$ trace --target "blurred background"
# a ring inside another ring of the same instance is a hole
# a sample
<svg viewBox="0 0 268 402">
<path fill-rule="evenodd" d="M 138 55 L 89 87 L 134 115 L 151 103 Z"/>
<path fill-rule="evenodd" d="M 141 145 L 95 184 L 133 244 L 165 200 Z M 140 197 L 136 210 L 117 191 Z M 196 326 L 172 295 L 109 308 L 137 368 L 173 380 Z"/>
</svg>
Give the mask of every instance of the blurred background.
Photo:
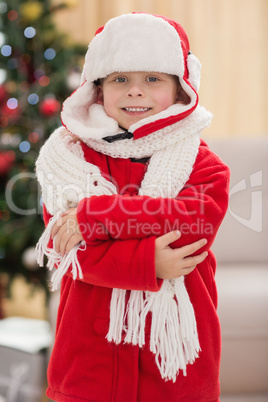
<svg viewBox="0 0 268 402">
<path fill-rule="evenodd" d="M 20 349 L 25 355 L 18 357 L 22 362 L 38 353 L 35 361 L 29 360 L 29 365 L 46 365 L 46 356 L 39 361 L 39 350 L 47 349 L 51 342 L 50 326 L 45 324 L 49 321 L 49 309 L 50 295 L 46 270 L 37 267 L 34 256 L 34 247 L 43 229 L 41 195 L 34 176 L 34 165 L 40 148 L 51 132 L 61 124 L 59 114 L 63 100 L 78 87 L 85 52 L 97 28 L 106 23 L 108 19 L 124 13 L 140 11 L 164 15 L 180 22 L 187 32 L 192 51 L 200 60 L 202 64 L 200 103 L 215 115 L 212 124 L 204 133 L 205 139 L 213 141 L 245 140 L 268 139 L 268 104 L 267 100 L 268 86 L 268 0 L 63 0 L 0 0 L 0 305 L 0 351 L 6 359 L 15 359 L 13 355 L 6 355 L 6 348 L 14 349 L 17 339 L 9 344 L 5 339 L 10 339 L 10 331 L 20 333 L 22 326 L 25 330 L 25 340 L 33 330 L 32 325 L 41 324 L 35 331 L 41 335 L 34 350 Z M 25 401 L 12 396 L 11 378 L 24 378 L 15 372 L 3 374 L 4 359 L 0 357 L 0 401 Z M 34 402 L 40 400 L 38 388 L 44 393 L 45 386 L 42 382 L 43 371 L 40 370 L 40 377 L 33 386 L 26 400 Z M 1 331 L 6 334 L 1 342 Z"/>
</svg>

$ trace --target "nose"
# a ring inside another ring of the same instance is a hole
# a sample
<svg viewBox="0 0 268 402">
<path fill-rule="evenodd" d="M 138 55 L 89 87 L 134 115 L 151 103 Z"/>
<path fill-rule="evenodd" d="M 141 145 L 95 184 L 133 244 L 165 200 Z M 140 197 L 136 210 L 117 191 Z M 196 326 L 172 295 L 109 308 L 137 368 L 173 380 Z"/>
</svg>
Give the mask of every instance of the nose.
<svg viewBox="0 0 268 402">
<path fill-rule="evenodd" d="M 130 84 L 128 89 L 127 92 L 127 96 L 130 97 L 140 97 L 144 96 L 144 92 L 141 86 L 137 83 L 133 83 L 131 84 Z"/>
</svg>

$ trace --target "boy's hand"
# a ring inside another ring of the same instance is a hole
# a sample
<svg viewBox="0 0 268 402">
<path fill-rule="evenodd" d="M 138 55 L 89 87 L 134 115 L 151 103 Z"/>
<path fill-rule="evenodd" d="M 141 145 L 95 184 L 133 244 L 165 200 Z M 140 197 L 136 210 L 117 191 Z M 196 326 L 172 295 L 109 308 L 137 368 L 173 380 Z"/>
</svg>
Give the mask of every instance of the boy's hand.
<svg viewBox="0 0 268 402">
<path fill-rule="evenodd" d="M 193 243 L 176 249 L 173 249 L 168 245 L 179 239 L 181 235 L 179 231 L 173 231 L 157 238 L 155 242 L 155 262 L 156 274 L 157 278 L 162 279 L 172 279 L 177 278 L 183 275 L 187 275 L 195 269 L 196 265 L 201 263 L 207 257 L 208 253 L 204 252 L 200 254 L 195 256 L 190 256 L 204 246 L 207 242 L 206 238 Z"/>
<path fill-rule="evenodd" d="M 83 237 L 80 231 L 79 226 L 77 219 L 76 213 L 78 208 L 71 208 L 62 215 L 62 216 L 54 225 L 51 232 L 51 236 L 54 241 L 55 250 L 63 256 L 69 252 L 73 247 L 83 240 Z"/>
</svg>

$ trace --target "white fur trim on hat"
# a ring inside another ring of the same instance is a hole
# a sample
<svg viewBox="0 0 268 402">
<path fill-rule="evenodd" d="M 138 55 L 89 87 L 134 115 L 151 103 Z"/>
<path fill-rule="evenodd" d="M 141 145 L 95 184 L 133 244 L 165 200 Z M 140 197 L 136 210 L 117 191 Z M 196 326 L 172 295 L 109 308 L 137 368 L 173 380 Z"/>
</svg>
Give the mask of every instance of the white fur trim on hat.
<svg viewBox="0 0 268 402">
<path fill-rule="evenodd" d="M 200 83 L 201 68 L 201 64 L 197 57 L 194 54 L 190 53 L 189 52 L 187 59 L 187 64 L 189 77 L 188 80 L 193 87 L 196 91 L 197 92 L 199 91 Z"/>
<path fill-rule="evenodd" d="M 86 66 L 85 73 L 87 81 L 93 81 L 99 78 L 105 77 L 111 73 L 115 72 L 146 71 L 150 72 L 153 71 L 176 75 L 180 77 L 184 77 L 184 60 L 180 38 L 175 28 L 162 18 L 153 16 L 148 14 L 127 14 L 112 19 L 108 21 L 103 30 L 95 36 L 89 46 L 86 58 Z"/>
</svg>

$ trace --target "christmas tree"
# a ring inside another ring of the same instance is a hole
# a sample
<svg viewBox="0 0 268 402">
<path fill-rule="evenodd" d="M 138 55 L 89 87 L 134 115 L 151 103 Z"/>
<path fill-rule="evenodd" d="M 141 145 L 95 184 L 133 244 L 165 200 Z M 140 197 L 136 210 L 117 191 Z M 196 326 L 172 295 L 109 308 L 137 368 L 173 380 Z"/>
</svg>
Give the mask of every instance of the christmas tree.
<svg viewBox="0 0 268 402">
<path fill-rule="evenodd" d="M 0 0 L 0 161 L 0 272 L 7 272 L 10 279 L 19 272 L 36 284 L 46 284 L 46 270 L 37 268 L 34 256 L 34 247 L 39 238 L 44 226 L 42 218 L 42 202 L 39 189 L 35 177 L 35 161 L 38 155 L 40 148 L 53 130 L 60 125 L 60 112 L 62 101 L 78 86 L 82 61 L 86 48 L 82 46 L 71 44 L 69 39 L 66 35 L 59 33 L 53 21 L 53 15 L 66 7 L 74 6 L 74 0 L 67 0 L 60 3 L 52 3 L 48 0 L 37 1 L 33 0 Z"/>
</svg>

